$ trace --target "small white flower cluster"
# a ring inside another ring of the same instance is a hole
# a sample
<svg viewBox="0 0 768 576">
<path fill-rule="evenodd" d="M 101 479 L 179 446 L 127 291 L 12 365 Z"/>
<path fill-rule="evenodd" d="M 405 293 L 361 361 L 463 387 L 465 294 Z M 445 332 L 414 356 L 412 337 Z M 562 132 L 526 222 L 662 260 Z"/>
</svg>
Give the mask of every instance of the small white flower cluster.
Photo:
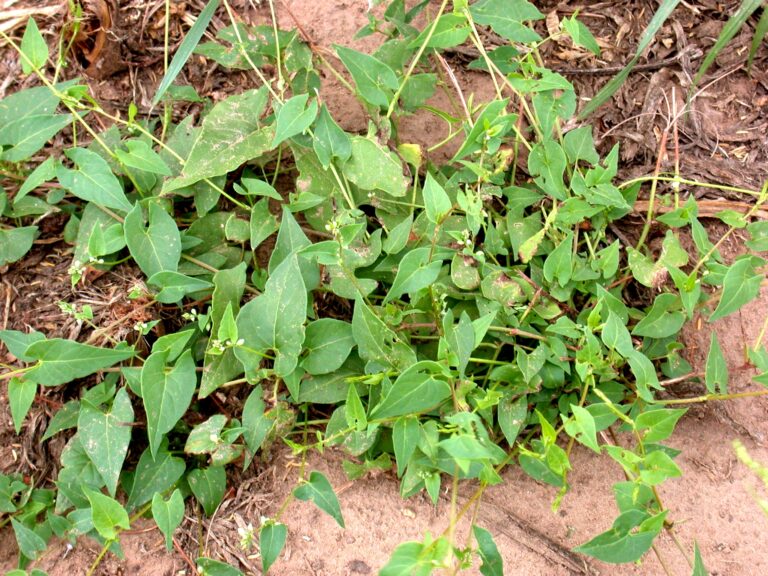
<svg viewBox="0 0 768 576">
<path fill-rule="evenodd" d="M 234 343 L 229 339 L 224 342 L 218 339 L 214 339 L 211 343 L 211 347 L 216 351 L 222 353 L 229 348 L 236 346 L 241 346 L 245 343 L 244 339 L 240 338 Z"/>
<path fill-rule="evenodd" d="M 240 538 L 240 543 L 239 541 L 240 548 L 244 551 L 248 551 L 252 548 L 256 535 L 256 531 L 252 523 L 248 523 L 247 527 L 239 527 L 237 531 Z"/>
<path fill-rule="evenodd" d="M 340 224 L 335 218 L 325 224 L 325 229 L 329 232 L 334 236 L 338 234 L 340 230 Z"/>
</svg>

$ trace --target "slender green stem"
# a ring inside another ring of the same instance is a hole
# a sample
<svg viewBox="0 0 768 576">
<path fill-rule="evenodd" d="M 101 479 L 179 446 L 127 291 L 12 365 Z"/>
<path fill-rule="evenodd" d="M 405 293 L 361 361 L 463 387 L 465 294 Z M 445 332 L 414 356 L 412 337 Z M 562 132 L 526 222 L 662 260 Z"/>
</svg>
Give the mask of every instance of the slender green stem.
<svg viewBox="0 0 768 576">
<path fill-rule="evenodd" d="M 657 400 L 657 404 L 672 405 L 683 405 L 713 401 L 730 400 L 742 398 L 766 396 L 768 393 L 768 389 L 764 389 L 760 390 L 750 391 L 740 393 L 722 394 L 707 394 L 695 397 L 679 399 L 661 400 Z"/>
</svg>

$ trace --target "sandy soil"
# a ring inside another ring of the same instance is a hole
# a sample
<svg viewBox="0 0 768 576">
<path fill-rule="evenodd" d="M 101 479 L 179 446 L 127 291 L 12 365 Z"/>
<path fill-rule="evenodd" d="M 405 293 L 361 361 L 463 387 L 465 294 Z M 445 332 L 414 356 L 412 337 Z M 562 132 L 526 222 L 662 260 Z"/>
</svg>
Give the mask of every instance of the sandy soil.
<svg viewBox="0 0 768 576">
<path fill-rule="evenodd" d="M 668 444 L 683 451 L 677 461 L 683 471 L 683 478 L 666 482 L 660 490 L 679 543 L 690 559 L 694 542 L 698 543 L 710 574 L 726 576 L 768 574 L 768 520 L 761 515 L 748 490 L 753 479 L 735 457 L 730 442 L 739 438 L 757 460 L 768 463 L 768 398 L 693 406 Z M 609 487 L 623 478 L 618 467 L 586 450 L 574 450 L 571 489 L 556 512 L 549 510 L 556 493 L 513 468 L 504 473 L 505 483 L 486 491 L 476 521 L 493 533 L 504 559 L 506 575 L 569 575 L 573 574 L 642 575 L 665 574 L 690 574 L 686 559 L 668 534 L 658 539 L 657 554 L 649 553 L 640 564 L 620 567 L 601 564 L 574 553 L 570 549 L 609 527 L 617 513 Z M 398 543 L 445 531 L 449 523 L 450 505 L 446 494 L 435 508 L 422 494 L 403 502 L 394 475 L 387 472 L 350 483 L 341 469 L 344 454 L 334 450 L 310 456 L 306 467 L 325 472 L 339 495 L 346 524 L 345 531 L 311 505 L 294 502 L 283 518 L 289 528 L 289 541 L 272 574 L 281 575 L 351 576 L 377 573 Z M 177 551 L 165 553 L 160 532 L 141 522 L 122 538 L 126 559 L 107 558 L 96 574 L 163 576 L 194 573 L 189 563 L 202 549 L 207 555 L 237 564 L 247 574 L 259 574 L 256 552 L 235 553 L 238 526 L 274 514 L 298 477 L 298 464 L 285 449 L 276 449 L 269 460 L 232 483 L 229 495 L 213 519 L 203 519 L 189 506 Z M 732 75 L 727 85 L 716 84 L 701 98 L 707 120 L 683 156 L 684 172 L 701 178 L 751 187 L 768 175 L 764 134 L 765 70 L 756 70 L 753 78 L 740 71 Z M 291 28 L 295 18 L 312 41 L 323 48 L 339 42 L 366 51 L 376 46 L 376 39 L 351 40 L 356 30 L 366 23 L 366 1 L 293 0 L 276 4 L 281 26 Z M 587 22 L 608 45 L 607 63 L 624 62 L 655 3 L 636 0 L 600 3 L 560 2 L 556 14 L 567 15 L 580 6 Z M 764 290 L 760 299 L 715 326 L 728 361 L 733 392 L 755 389 L 743 350 L 755 342 L 768 310 L 768 290 Z M 597 136 L 653 105 L 649 95 L 659 92 L 671 98 L 673 85 L 680 90 L 678 73 L 651 72 L 633 76 L 612 105 L 597 113 Z M 604 137 L 603 148 L 627 137 L 624 174 L 651 172 L 663 115 L 649 123 L 635 122 Z M 0 302 L 5 305 L 3 327 L 21 329 L 28 326 L 77 337 L 61 318 L 41 316 L 39 296 L 33 302 L 3 281 Z M 14 458 L 45 429 L 46 410 L 29 421 L 21 438 L 14 435 L 6 403 L 0 404 L 0 469 L 48 471 L 45 461 L 17 462 Z M 117 108 L 133 97 L 140 103 L 158 82 L 156 67 L 140 71 L 120 70 L 90 83 Z M 53 576 L 84 574 L 99 552 L 94 542 L 81 541 L 71 552 L 63 542 L 53 545 L 37 565 Z M 324 79 L 323 98 L 346 130 L 365 132 L 368 123 L 358 103 L 331 77 Z M 401 139 L 426 144 L 437 142 L 447 133 L 439 121 L 421 113 L 403 125 Z M 702 368 L 713 327 L 698 319 L 685 329 L 686 356 L 697 370 Z M 461 90 L 480 99 L 493 93 L 484 77 L 452 63 Z M 7 570 L 15 566 L 16 546 L 11 530 L 0 530 L 0 569 Z M 244 17 L 253 23 L 269 21 L 268 6 L 247 0 L 233 3 Z M 252 79 L 235 75 L 206 82 L 211 94 L 241 90 Z M 578 76 L 573 79 L 583 95 L 593 94 L 605 77 Z M 694 36 L 695 15 L 681 8 L 679 22 L 684 37 Z M 672 395 L 693 396 L 702 390 L 688 384 L 668 392 Z M 460 501 L 469 500 L 477 486 L 462 484 Z M 649 59 L 666 57 L 662 41 L 649 52 Z M 466 519 L 458 526 L 457 543 L 465 540 L 469 525 Z M 751 131 L 752 139 L 729 138 L 741 128 Z M 742 103 L 752 98 L 758 112 L 746 114 Z M 434 105 L 449 107 L 449 97 L 439 94 Z M 726 54 L 717 63 L 719 71 L 730 69 Z M 15 62 L 3 58 L 4 71 L 13 73 Z M 138 9 L 155 3 L 137 1 L 124 3 Z M 53 458 L 61 446 L 52 445 L 43 457 Z M 717 138 L 719 148 L 708 158 L 710 141 Z M 204 73 L 192 66 L 189 79 L 202 78 Z M 60 267 L 60 261 L 48 252 L 40 256 Z M 675 44 L 676 28 L 661 33 Z M 612 45 L 623 22 L 625 39 Z M 553 47 L 554 62 L 573 67 L 559 56 Z M 712 2 L 699 2 L 706 18 Z M 5 0 L 6 7 L 35 5 Z M 451 153 L 450 148 L 431 158 L 438 161 Z M 68 291 L 64 270 L 59 289 Z M 15 267 L 8 274 L 32 274 Z M 189 2 L 196 13 L 201 2 Z M 737 243 L 730 247 L 731 255 L 740 249 Z M 480 573 L 476 565 L 468 574 Z M 555 2 L 539 2 L 551 8 Z"/>
</svg>

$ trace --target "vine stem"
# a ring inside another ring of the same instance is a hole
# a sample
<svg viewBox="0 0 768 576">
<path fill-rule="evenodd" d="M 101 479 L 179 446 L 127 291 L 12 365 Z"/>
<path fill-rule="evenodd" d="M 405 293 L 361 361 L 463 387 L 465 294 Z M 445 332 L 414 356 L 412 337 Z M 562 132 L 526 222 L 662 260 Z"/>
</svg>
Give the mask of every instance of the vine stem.
<svg viewBox="0 0 768 576">
<path fill-rule="evenodd" d="M 393 113 L 396 105 L 409 79 L 427 47 L 427 45 L 431 39 L 435 31 L 440 18 L 444 12 L 448 4 L 448 0 L 442 0 L 439 10 L 431 25 L 426 37 L 412 61 L 398 88 L 390 102 L 386 115 L 386 119 L 389 120 Z"/>
<path fill-rule="evenodd" d="M 658 400 L 657 403 L 667 405 L 682 405 L 699 403 L 711 401 L 730 400 L 742 398 L 757 397 L 768 395 L 768 389 L 763 389 L 761 390 L 757 390 L 738 393 L 726 394 L 707 394 L 695 397 L 679 399 L 665 400 Z"/>
</svg>

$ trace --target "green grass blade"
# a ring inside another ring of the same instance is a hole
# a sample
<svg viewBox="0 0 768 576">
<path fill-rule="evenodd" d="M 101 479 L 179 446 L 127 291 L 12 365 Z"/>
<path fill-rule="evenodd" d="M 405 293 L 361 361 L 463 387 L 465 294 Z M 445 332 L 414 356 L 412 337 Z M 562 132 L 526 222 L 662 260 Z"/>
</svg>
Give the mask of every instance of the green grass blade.
<svg viewBox="0 0 768 576">
<path fill-rule="evenodd" d="M 764 8 L 759 21 L 756 27 L 754 37 L 753 37 L 748 58 L 748 69 L 751 69 L 753 60 L 759 46 L 768 32 L 768 7 Z"/>
<path fill-rule="evenodd" d="M 221 0 L 209 0 L 208 4 L 204 8 L 182 42 L 173 58 L 169 67 L 158 89 L 152 102 L 153 106 L 157 104 L 178 75 L 198 44 L 210 22 Z"/>
<path fill-rule="evenodd" d="M 763 0 L 743 0 L 740 7 L 724 26 L 716 42 L 707 54 L 698 71 L 694 79 L 691 91 L 695 90 L 695 87 L 719 54 L 727 44 L 736 34 L 755 10 L 761 5 Z"/>
<path fill-rule="evenodd" d="M 669 16 L 679 4 L 680 0 L 664 0 L 644 31 L 635 54 L 630 62 L 595 95 L 579 114 L 579 118 L 583 119 L 593 112 L 605 102 L 616 92 L 626 79 L 636 64 L 643 52 L 649 45 L 657 33 Z"/>
</svg>

